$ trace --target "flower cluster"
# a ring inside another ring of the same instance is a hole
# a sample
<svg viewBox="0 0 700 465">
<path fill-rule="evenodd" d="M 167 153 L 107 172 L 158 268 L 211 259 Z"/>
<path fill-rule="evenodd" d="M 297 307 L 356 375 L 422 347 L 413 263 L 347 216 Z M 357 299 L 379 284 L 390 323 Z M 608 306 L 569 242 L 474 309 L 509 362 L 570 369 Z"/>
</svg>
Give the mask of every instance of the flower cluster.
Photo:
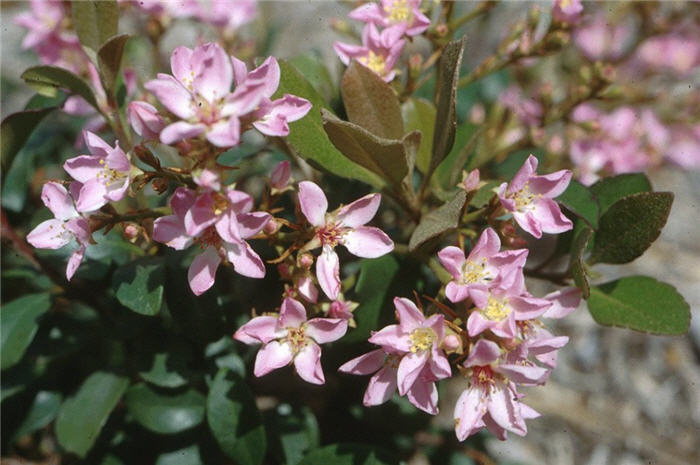
<svg viewBox="0 0 700 465">
<path fill-rule="evenodd" d="M 228 31 L 234 31 L 242 26 L 251 22 L 258 16 L 257 0 L 213 0 L 209 1 L 195 0 L 170 1 L 156 0 L 120 0 L 120 4 L 131 5 L 155 19 L 164 22 L 174 18 L 181 19 L 192 19 Z"/>
<path fill-rule="evenodd" d="M 340 42 L 335 43 L 334 48 L 338 56 L 345 65 L 349 65 L 351 60 L 356 60 L 370 69 L 388 82 L 392 81 L 396 76 L 396 63 L 406 43 L 405 37 L 412 37 L 421 34 L 427 30 L 430 25 L 430 20 L 420 9 L 421 0 L 381 0 L 381 3 L 368 2 L 358 7 L 349 13 L 350 18 L 365 23 L 362 35 L 362 45 L 353 45 Z M 378 27 L 383 28 L 381 32 Z"/>
</svg>

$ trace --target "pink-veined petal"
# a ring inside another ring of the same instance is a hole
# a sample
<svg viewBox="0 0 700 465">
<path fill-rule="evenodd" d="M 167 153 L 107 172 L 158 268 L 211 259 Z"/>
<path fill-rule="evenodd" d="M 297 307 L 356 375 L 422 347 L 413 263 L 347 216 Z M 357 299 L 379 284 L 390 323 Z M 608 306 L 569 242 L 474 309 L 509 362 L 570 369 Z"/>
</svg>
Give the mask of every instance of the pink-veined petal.
<svg viewBox="0 0 700 465">
<path fill-rule="evenodd" d="M 466 260 L 464 252 L 460 248 L 453 246 L 448 246 L 438 252 L 438 258 L 443 267 L 456 279 L 460 279 L 462 275 L 462 268 Z"/>
<path fill-rule="evenodd" d="M 483 339 L 477 341 L 464 364 L 465 367 L 482 366 L 492 365 L 500 356 L 500 349 L 497 343 Z"/>
<path fill-rule="evenodd" d="M 299 328 L 303 323 L 307 321 L 307 317 L 305 307 L 301 303 L 294 299 L 287 297 L 284 300 L 281 306 L 279 320 L 281 326 L 286 328 L 287 327 Z"/>
<path fill-rule="evenodd" d="M 339 210 L 337 218 L 344 227 L 354 228 L 365 225 L 375 216 L 381 202 L 381 194 L 369 194 L 343 207 Z"/>
<path fill-rule="evenodd" d="M 581 300 L 581 291 L 577 288 L 572 287 L 572 288 L 563 289 L 547 294 L 543 298 L 552 302 L 552 306 L 548 308 L 542 316 L 546 318 L 562 318 L 573 312 L 579 307 Z"/>
<path fill-rule="evenodd" d="M 63 166 L 64 170 L 74 179 L 79 182 L 84 183 L 97 178 L 99 174 L 103 171 L 103 166 L 100 162 L 105 160 L 103 158 L 96 156 L 81 155 L 67 160 Z"/>
<path fill-rule="evenodd" d="M 316 273 L 319 284 L 324 293 L 333 301 L 337 298 L 340 291 L 339 264 L 339 258 L 335 251 L 328 246 L 324 246 L 321 254 L 316 261 Z"/>
<path fill-rule="evenodd" d="M 497 233 L 490 227 L 484 230 L 474 247 L 470 253 L 468 259 L 475 261 L 483 257 L 488 258 L 499 252 L 501 245 L 501 243 Z"/>
<path fill-rule="evenodd" d="M 427 363 L 431 352 L 425 351 L 421 351 L 419 352 L 412 352 L 407 354 L 402 358 L 398 368 L 397 376 L 399 391 L 400 395 L 405 395 L 406 393 L 418 379 Z"/>
<path fill-rule="evenodd" d="M 387 234 L 375 227 L 360 226 L 345 234 L 342 242 L 349 252 L 356 256 L 363 258 L 376 258 L 384 255 L 390 252 L 394 249 L 394 244 Z"/>
<path fill-rule="evenodd" d="M 368 340 L 370 342 L 388 349 L 393 352 L 410 352 L 412 344 L 408 335 L 401 329 L 399 325 L 389 325 L 376 332 L 373 333 Z"/>
<path fill-rule="evenodd" d="M 347 331 L 347 320 L 342 319 L 320 318 L 313 318 L 306 323 L 306 335 L 311 338 L 319 344 L 329 343 L 340 339 Z"/>
<path fill-rule="evenodd" d="M 408 333 L 419 327 L 423 327 L 426 321 L 425 317 L 415 304 L 409 299 L 396 297 L 393 302 L 395 307 L 398 319 L 400 323 L 400 327 L 403 332 Z"/>
<path fill-rule="evenodd" d="M 209 102 L 213 103 L 227 95 L 230 92 L 233 81 L 233 73 L 232 64 L 229 57 L 223 49 L 217 43 L 208 43 L 196 48 L 192 56 L 192 60 L 198 70 L 198 74 L 194 77 L 193 86 L 195 91 Z"/>
<path fill-rule="evenodd" d="M 145 83 L 144 87 L 150 92 L 154 94 L 159 101 L 170 111 L 180 118 L 185 119 L 191 118 L 196 115 L 193 106 L 193 94 L 172 76 L 165 74 L 158 74 L 158 78 Z"/>
<path fill-rule="evenodd" d="M 153 233 L 152 237 L 155 241 L 163 243 L 177 250 L 182 250 L 186 248 L 192 243 L 192 239 L 187 234 L 181 219 L 174 215 L 169 215 L 155 219 L 153 226 Z"/>
<path fill-rule="evenodd" d="M 265 276 L 265 265 L 256 252 L 251 248 L 247 242 L 243 241 L 239 243 L 224 243 L 227 258 L 232 264 L 236 272 L 244 276 L 252 278 L 260 279 Z"/>
<path fill-rule="evenodd" d="M 414 406 L 431 415 L 438 415 L 438 393 L 435 382 L 419 379 L 406 393 L 408 399 Z"/>
<path fill-rule="evenodd" d="M 294 364 L 296 371 L 302 379 L 310 383 L 319 385 L 324 384 L 325 380 L 320 360 L 321 354 L 321 349 L 316 343 L 307 343 L 297 354 L 294 358 Z"/>
<path fill-rule="evenodd" d="M 187 139 L 196 137 L 202 134 L 206 131 L 206 126 L 203 124 L 193 124 L 183 121 L 179 121 L 165 127 L 160 134 L 160 141 L 164 144 L 169 145 Z"/>
<path fill-rule="evenodd" d="M 382 349 L 376 349 L 352 359 L 338 368 L 338 371 L 356 375 L 368 375 L 376 372 L 384 365 L 387 355 Z"/>
<path fill-rule="evenodd" d="M 83 245 L 73 252 L 68 261 L 66 269 L 66 278 L 69 282 L 71 280 L 83 260 L 86 248 Z"/>
<path fill-rule="evenodd" d="M 286 332 L 278 323 L 278 318 L 270 315 L 264 315 L 253 318 L 237 330 L 233 337 L 242 342 L 246 342 L 245 336 L 252 338 L 261 343 L 266 344 L 275 339 L 279 339 L 285 336 Z"/>
<path fill-rule="evenodd" d="M 559 206 L 553 199 L 543 198 L 537 201 L 534 209 L 532 215 L 537 218 L 541 226 L 542 231 L 551 234 L 555 234 L 567 231 L 573 228 L 573 222 L 563 214 Z"/>
<path fill-rule="evenodd" d="M 463 391 L 456 402 L 454 411 L 455 431 L 457 437 L 459 441 L 464 441 L 474 430 L 480 422 L 486 410 L 486 404 L 483 398 L 481 390 L 473 387 Z"/>
<path fill-rule="evenodd" d="M 385 366 L 372 376 L 369 382 L 363 398 L 363 405 L 368 406 L 380 405 L 389 400 L 397 389 L 397 380 L 396 369 L 392 368 L 389 366 Z"/>
<path fill-rule="evenodd" d="M 271 214 L 264 212 L 254 212 L 250 213 L 245 213 L 237 215 L 238 229 L 240 235 L 242 239 L 246 239 L 259 233 L 265 226 L 271 218 Z"/>
<path fill-rule="evenodd" d="M 325 225 L 325 217 L 328 207 L 327 198 L 319 186 L 312 182 L 308 181 L 303 181 L 299 183 L 299 201 L 302 212 L 311 225 L 318 227 Z"/>
<path fill-rule="evenodd" d="M 71 239 L 71 235 L 65 230 L 63 221 L 56 219 L 51 219 L 43 222 L 38 225 L 28 234 L 26 238 L 29 243 L 36 248 L 58 249 L 69 243 Z"/>
<path fill-rule="evenodd" d="M 190 266 L 188 272 L 188 279 L 191 289 L 195 295 L 200 295 L 206 291 L 214 284 L 216 271 L 221 261 L 219 254 L 214 247 L 209 246 L 204 252 L 196 256 Z"/>
<path fill-rule="evenodd" d="M 78 199 L 76 203 L 76 209 L 80 212 L 89 212 L 97 210 L 108 203 L 108 199 L 106 198 L 107 190 L 105 185 L 99 180 L 96 178 L 86 182 L 82 185 Z"/>
<path fill-rule="evenodd" d="M 67 220 L 78 216 L 72 199 L 65 187 L 58 183 L 54 182 L 48 182 L 43 186 L 42 191 L 41 198 L 44 204 L 53 214 L 56 219 L 63 220 Z"/>
<path fill-rule="evenodd" d="M 289 344 L 285 342 L 284 343 L 274 340 L 262 347 L 257 354 L 254 366 L 254 374 L 257 378 L 263 376 L 277 369 L 288 365 L 293 360 L 293 353 Z"/>
</svg>

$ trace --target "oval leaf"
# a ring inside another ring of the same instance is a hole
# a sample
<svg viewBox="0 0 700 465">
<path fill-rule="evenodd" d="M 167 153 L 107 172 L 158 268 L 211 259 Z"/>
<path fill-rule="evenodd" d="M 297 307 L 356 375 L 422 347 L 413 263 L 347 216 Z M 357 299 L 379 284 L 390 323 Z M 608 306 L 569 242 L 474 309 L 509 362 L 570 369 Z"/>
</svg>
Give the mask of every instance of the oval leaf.
<svg viewBox="0 0 700 465">
<path fill-rule="evenodd" d="M 279 60 L 281 74 L 279 87 L 273 98 L 278 98 L 287 93 L 302 97 L 310 101 L 314 107 L 305 117 L 295 122 L 290 123 L 290 133 L 287 137 L 282 139 L 292 153 L 307 161 L 316 168 L 344 178 L 359 180 L 371 185 L 376 188 L 381 188 L 384 184 L 381 178 L 349 160 L 340 153 L 331 142 L 323 128 L 320 109 L 328 107 L 316 90 L 312 86 L 294 66 L 283 60 Z"/>
<path fill-rule="evenodd" d="M 255 398 L 243 380 L 228 369 L 224 368 L 219 370 L 212 384 L 207 400 L 207 420 L 213 435 L 226 455 L 240 465 L 259 465 L 263 461 L 266 451 L 266 438 L 261 416 L 255 404 Z"/>
<path fill-rule="evenodd" d="M 423 216 L 420 222 L 414 231 L 409 241 L 409 250 L 413 251 L 423 243 L 447 231 L 457 227 L 466 201 L 466 191 L 460 190 L 452 199 L 437 209 L 430 212 Z"/>
<path fill-rule="evenodd" d="M 418 98 L 409 98 L 402 106 L 402 113 L 406 132 L 415 131 L 420 131 L 422 137 L 416 158 L 416 167 L 423 173 L 428 171 L 432 154 L 432 147 L 434 136 L 434 125 L 436 117 L 436 108 L 432 103 L 424 99 Z"/>
<path fill-rule="evenodd" d="M 590 263 L 599 262 L 617 264 L 627 263 L 641 256 L 644 252 L 659 235 L 668 218 L 673 200 L 673 194 L 669 192 L 644 192 L 628 196 L 614 203 L 600 219 L 599 229 L 596 233 Z"/>
<path fill-rule="evenodd" d="M 201 393 L 192 389 L 178 395 L 166 395 L 157 393 L 143 384 L 138 384 L 131 387 L 126 394 L 125 399 L 127 408 L 136 421 L 149 430 L 161 434 L 172 434 L 187 430 L 201 423 L 204 419 L 205 399 Z"/>
<path fill-rule="evenodd" d="M 403 120 L 400 105 L 397 97 L 392 87 L 378 75 L 357 61 L 352 61 L 346 70 L 341 81 L 341 93 L 349 121 L 360 126 L 375 135 L 387 139 L 401 139 L 404 134 Z"/>
<path fill-rule="evenodd" d="M 646 175 L 642 173 L 628 173 L 602 179 L 590 186 L 590 190 L 596 197 L 598 201 L 601 216 L 607 211 L 609 207 L 622 198 L 632 194 L 651 191 L 652 187 Z"/>
<path fill-rule="evenodd" d="M 72 93 L 80 96 L 84 99 L 97 110 L 100 111 L 93 92 L 88 84 L 81 78 L 67 70 L 62 68 L 50 66 L 36 66 L 26 70 L 21 76 L 24 81 L 42 95 L 52 97 L 56 95 L 59 88 L 66 89 Z"/>
<path fill-rule="evenodd" d="M 616 326 L 656 334 L 676 335 L 685 334 L 688 330 L 690 322 L 690 310 L 688 304 L 673 286 L 646 276 L 633 276 L 592 287 L 588 304 L 589 310 L 596 321 L 603 325 Z"/>
<path fill-rule="evenodd" d="M 577 216 L 585 221 L 588 225 L 594 229 L 598 227 L 599 210 L 598 201 L 587 187 L 575 180 L 572 180 L 567 188 L 556 200 Z"/>
<path fill-rule="evenodd" d="M 116 81 L 119 74 L 124 48 L 129 37 L 129 34 L 123 34 L 114 37 L 107 41 L 99 50 L 97 55 L 99 68 L 100 77 L 104 88 L 108 95 L 114 95 Z"/>
<path fill-rule="evenodd" d="M 49 293 L 40 293 L 23 296 L 3 305 L 0 315 L 1 353 L 1 365 L 2 371 L 13 366 L 20 361 L 24 354 L 26 349 L 32 341 L 38 329 L 37 319 L 52 307 Z"/>
<path fill-rule="evenodd" d="M 120 303 L 133 311 L 143 315 L 150 316 L 156 315 L 160 310 L 162 304 L 165 275 L 165 268 L 163 259 L 148 259 L 130 263 L 117 269 L 113 276 L 113 286 L 116 292 L 116 296 Z"/>
<path fill-rule="evenodd" d="M 86 379 L 74 396 L 65 401 L 59 412 L 55 426 L 57 439 L 63 448 L 81 457 L 85 456 L 97 439 L 101 430 L 115 406 L 128 386 L 129 379 L 105 372 L 96 372 Z"/>
<path fill-rule="evenodd" d="M 8 116 L 3 120 L 0 126 L 0 158 L 2 166 L 4 174 L 12 163 L 15 156 L 24 145 L 33 131 L 44 118 L 50 113 L 54 111 L 57 107 L 48 107 L 39 109 L 27 110 L 15 113 Z"/>
<path fill-rule="evenodd" d="M 51 391 L 39 391 L 36 395 L 24 419 L 20 425 L 15 431 L 13 435 L 14 438 L 19 438 L 25 435 L 33 432 L 45 426 L 55 419 L 61 405 L 62 397 L 60 393 Z"/>
<path fill-rule="evenodd" d="M 76 31 L 82 46 L 93 61 L 96 61 L 97 52 L 107 40 L 118 33 L 119 8 L 116 0 L 82 0 L 71 2 L 72 15 Z"/>
</svg>

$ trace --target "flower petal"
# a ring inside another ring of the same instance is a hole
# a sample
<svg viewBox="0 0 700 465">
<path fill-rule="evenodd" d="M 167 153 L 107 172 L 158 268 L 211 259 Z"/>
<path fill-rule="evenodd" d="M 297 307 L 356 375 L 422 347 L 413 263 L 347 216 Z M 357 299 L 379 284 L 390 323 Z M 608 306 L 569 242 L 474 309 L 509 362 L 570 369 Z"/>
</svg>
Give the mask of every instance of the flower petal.
<svg viewBox="0 0 700 465">
<path fill-rule="evenodd" d="M 44 204 L 53 214 L 56 219 L 63 220 L 67 220 L 78 216 L 73 201 L 65 187 L 56 182 L 48 182 L 43 186 L 42 191 L 41 198 Z"/>
<path fill-rule="evenodd" d="M 179 121 L 165 127 L 160 134 L 160 141 L 164 144 L 169 145 L 187 139 L 196 137 L 202 134 L 206 131 L 206 126 L 202 124 L 193 124 L 183 121 Z"/>
<path fill-rule="evenodd" d="M 477 341 L 464 364 L 465 367 L 482 366 L 492 365 L 500 356 L 500 349 L 497 343 L 483 339 Z"/>
<path fill-rule="evenodd" d="M 466 260 L 464 252 L 460 248 L 453 246 L 448 246 L 438 252 L 438 258 L 443 267 L 456 279 L 460 279 L 462 275 L 462 267 Z"/>
<path fill-rule="evenodd" d="M 165 74 L 158 74 L 157 79 L 149 81 L 144 84 L 145 89 L 154 94 L 159 101 L 170 111 L 180 118 L 185 119 L 189 119 L 195 116 L 192 93 L 188 90 L 172 76 Z"/>
<path fill-rule="evenodd" d="M 397 376 L 399 391 L 400 395 L 405 395 L 406 393 L 418 379 L 427 363 L 431 352 L 423 351 L 419 351 L 421 352 L 409 353 L 402 358 L 398 368 Z"/>
<path fill-rule="evenodd" d="M 366 224 L 375 216 L 381 202 L 381 194 L 376 194 L 367 195 L 341 208 L 338 213 L 337 217 L 341 224 L 350 228 L 355 228 Z"/>
<path fill-rule="evenodd" d="M 105 160 L 101 157 L 95 156 L 82 155 L 67 160 L 63 166 L 64 170 L 74 179 L 79 182 L 84 183 L 97 178 L 103 169 L 103 165 L 100 162 Z"/>
<path fill-rule="evenodd" d="M 376 349 L 352 359 L 338 368 L 338 371 L 356 375 L 368 375 L 376 372 L 384 365 L 387 355 L 382 349 Z"/>
<path fill-rule="evenodd" d="M 265 315 L 253 318 L 237 330 L 233 337 L 236 339 L 246 343 L 246 336 L 264 344 L 271 342 L 272 340 L 281 338 L 285 336 L 286 331 L 278 325 L 278 318 L 270 315 Z"/>
<path fill-rule="evenodd" d="M 298 196 L 302 212 L 311 225 L 318 227 L 325 225 L 325 217 L 328 207 L 328 203 L 325 195 L 319 186 L 312 182 L 308 181 L 299 182 L 299 192 Z"/>
<path fill-rule="evenodd" d="M 264 212 L 254 212 L 250 213 L 245 213 L 237 215 L 238 229 L 240 235 L 242 239 L 246 239 L 259 233 L 265 226 L 271 218 L 271 214 Z"/>
<path fill-rule="evenodd" d="M 560 233 L 572 229 L 573 225 L 572 221 L 563 214 L 558 204 L 553 200 L 546 198 L 541 198 L 536 204 L 532 214 L 540 223 L 542 231 L 547 233 L 554 234 Z"/>
<path fill-rule="evenodd" d="M 300 350 L 294 358 L 294 364 L 296 371 L 302 379 L 310 383 L 319 385 L 324 384 L 325 380 L 320 360 L 321 354 L 321 349 L 316 343 L 309 343 Z"/>
<path fill-rule="evenodd" d="M 86 248 L 83 246 L 76 249 L 70 257 L 66 269 L 66 278 L 69 282 L 71 280 L 83 260 Z"/>
<path fill-rule="evenodd" d="M 484 230 L 474 247 L 470 253 L 468 259 L 475 261 L 481 258 L 489 258 L 499 252 L 501 246 L 501 242 L 497 233 L 490 227 Z"/>
<path fill-rule="evenodd" d="M 390 252 L 394 249 L 394 243 L 384 232 L 374 227 L 360 226 L 345 234 L 343 238 L 343 245 L 347 248 L 349 252 L 358 257 L 365 258 L 376 258 L 384 255 Z"/>
<path fill-rule="evenodd" d="M 344 336 L 347 331 L 347 320 L 342 319 L 320 318 L 313 318 L 306 323 L 306 329 L 305 334 L 313 339 L 319 344 L 329 343 L 337 340 Z"/>
<path fill-rule="evenodd" d="M 433 415 L 438 415 L 438 393 L 435 382 L 419 379 L 407 392 L 407 398 L 414 406 L 427 413 Z"/>
<path fill-rule="evenodd" d="M 254 374 L 257 378 L 263 376 L 274 370 L 288 365 L 293 360 L 293 353 L 289 344 L 287 343 L 281 343 L 276 340 L 265 345 L 258 351 L 254 366 Z"/>
<path fill-rule="evenodd" d="M 287 297 L 284 300 L 281 306 L 279 320 L 281 326 L 286 328 L 287 327 L 299 328 L 303 323 L 307 321 L 306 309 L 301 303 L 294 299 Z"/>
<path fill-rule="evenodd" d="M 425 325 L 426 319 L 422 312 L 418 308 L 414 302 L 409 299 L 396 297 L 393 302 L 395 307 L 401 330 L 406 333 L 409 333 L 415 329 Z"/>
<path fill-rule="evenodd" d="M 43 222 L 38 225 L 28 234 L 26 238 L 29 243 L 36 248 L 58 249 L 69 243 L 71 239 L 71 235 L 65 230 L 63 221 L 56 219 L 51 219 Z"/>
<path fill-rule="evenodd" d="M 106 186 L 96 178 L 86 182 L 82 185 L 78 199 L 76 203 L 76 209 L 80 212 L 89 212 L 97 210 L 108 203 L 108 199 L 105 197 L 107 193 Z"/>
<path fill-rule="evenodd" d="M 319 284 L 324 293 L 333 301 L 337 298 L 340 291 L 339 264 L 339 258 L 335 251 L 328 246 L 324 246 L 321 254 L 316 261 L 316 273 Z"/>
<path fill-rule="evenodd" d="M 214 247 L 209 246 L 204 252 L 196 256 L 190 266 L 188 272 L 188 279 L 191 289 L 195 295 L 200 295 L 206 291 L 214 284 L 216 271 L 221 261 L 219 254 Z"/>
<path fill-rule="evenodd" d="M 454 411 L 455 427 L 455 432 L 459 441 L 463 441 L 474 432 L 486 411 L 486 404 L 481 391 L 477 388 L 472 387 L 463 391 L 456 402 Z"/>
<path fill-rule="evenodd" d="M 237 273 L 247 277 L 259 279 L 265 277 L 265 265 L 256 252 L 249 246 L 247 242 L 243 241 L 239 243 L 225 243 L 224 247 L 226 251 L 226 257 L 232 264 Z"/>
<path fill-rule="evenodd" d="M 389 366 L 385 366 L 378 371 L 375 375 L 373 375 L 369 382 L 363 398 L 363 405 L 368 406 L 379 405 L 384 403 L 389 400 L 397 389 L 397 382 L 396 369 L 394 369 Z"/>
</svg>

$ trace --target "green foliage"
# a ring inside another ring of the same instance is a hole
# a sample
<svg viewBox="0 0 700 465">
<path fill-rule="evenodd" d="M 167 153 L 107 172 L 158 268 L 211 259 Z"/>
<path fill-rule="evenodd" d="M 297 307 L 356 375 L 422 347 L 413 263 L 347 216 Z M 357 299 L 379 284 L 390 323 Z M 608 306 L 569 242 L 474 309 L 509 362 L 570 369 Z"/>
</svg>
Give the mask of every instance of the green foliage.
<svg viewBox="0 0 700 465">
<path fill-rule="evenodd" d="M 243 379 L 226 368 L 221 368 L 217 374 L 211 386 L 206 403 L 208 425 L 217 442 L 226 455 L 240 465 L 258 465 L 262 463 L 266 452 L 266 438 L 261 416 L 257 409 L 254 396 L 245 383 Z"/>
<path fill-rule="evenodd" d="M 466 201 L 466 191 L 460 190 L 452 199 L 437 209 L 425 214 L 414 231 L 409 241 L 409 250 L 413 251 L 425 242 L 457 227 L 461 215 Z"/>
<path fill-rule="evenodd" d="M 400 187 L 412 170 L 414 164 L 416 151 L 420 143 L 420 133 L 415 131 L 398 140 L 384 139 L 374 135 L 360 126 L 349 122 L 342 121 L 326 111 L 322 110 L 323 125 L 328 137 L 338 150 L 349 159 L 386 179 L 393 186 Z"/>
<path fill-rule="evenodd" d="M 81 44 L 90 58 L 97 63 L 97 54 L 103 44 L 110 38 L 118 33 L 119 9 L 116 0 L 80 0 L 82 1 L 71 1 L 72 16 L 76 31 L 80 40 Z"/>
<path fill-rule="evenodd" d="M 608 208 L 618 201 L 626 196 L 642 192 L 647 192 L 653 190 L 647 176 L 642 173 L 629 173 L 601 179 L 590 187 L 591 192 L 596 196 L 600 210 L 600 216 L 604 215 Z"/>
<path fill-rule="evenodd" d="M 56 435 L 59 443 L 64 449 L 84 458 L 97 439 L 110 414 L 128 386 L 128 379 L 108 372 L 95 372 L 83 382 L 76 394 L 65 401 L 60 410 L 56 422 Z"/>
<path fill-rule="evenodd" d="M 121 65 L 122 57 L 126 43 L 129 38 L 129 34 L 124 34 L 113 37 L 101 46 L 97 55 L 100 77 L 103 85 L 108 95 L 115 95 L 115 87 Z"/>
<path fill-rule="evenodd" d="M 590 259 L 592 263 L 600 262 L 618 264 L 627 263 L 642 255 L 647 248 L 656 240 L 667 220 L 673 200 L 673 194 L 666 192 L 643 192 L 622 198 L 609 207 L 600 219 L 599 229 L 596 233 L 592 254 Z"/>
<path fill-rule="evenodd" d="M 353 60 L 344 73 L 341 83 L 341 93 L 349 121 L 365 129 L 373 135 L 386 139 L 401 139 L 404 134 L 403 120 L 399 101 L 393 89 L 379 76 L 368 68 Z"/>
<path fill-rule="evenodd" d="M 416 157 L 416 166 L 421 173 L 426 173 L 429 168 L 432 151 L 432 147 L 434 136 L 434 124 L 436 117 L 436 108 L 432 103 L 424 99 L 418 98 L 409 98 L 401 107 L 405 127 L 407 132 L 414 131 L 420 131 L 421 135 L 420 145 Z"/>
<path fill-rule="evenodd" d="M 0 126 L 0 158 L 2 165 L 3 173 L 6 173 L 9 168 L 13 163 L 15 156 L 23 147 L 34 130 L 45 117 L 56 109 L 56 107 L 49 107 L 37 109 L 27 110 L 15 113 L 8 116 L 3 120 Z"/>
<path fill-rule="evenodd" d="M 112 280 L 116 295 L 120 303 L 135 312 L 143 315 L 152 316 L 158 314 L 162 305 L 165 274 L 165 267 L 163 258 L 148 258 L 126 264 L 117 269 Z"/>
<path fill-rule="evenodd" d="M 24 419 L 15 431 L 13 435 L 16 439 L 33 432 L 45 426 L 55 419 L 61 406 L 62 396 L 60 393 L 52 391 L 38 391 Z"/>
<path fill-rule="evenodd" d="M 308 451 L 318 448 L 320 443 L 320 431 L 318 423 L 312 411 L 306 407 L 294 410 L 289 404 L 281 404 L 273 411 L 266 411 L 265 422 L 268 435 L 268 441 L 271 454 L 277 463 L 285 463 L 289 465 L 294 465 L 300 462 Z"/>
<path fill-rule="evenodd" d="M 194 444 L 185 448 L 161 454 L 154 465 L 203 465 L 198 445 Z"/>
<path fill-rule="evenodd" d="M 583 299 L 588 299 L 590 294 L 590 290 L 585 268 L 583 257 L 585 250 L 592 235 L 592 231 L 589 227 L 584 227 L 576 231 L 572 245 L 570 256 L 569 270 L 576 285 L 581 290 Z"/>
<path fill-rule="evenodd" d="M 47 97 L 55 97 L 58 93 L 58 89 L 66 89 L 71 93 L 82 97 L 91 105 L 99 111 L 98 105 L 93 92 L 88 84 L 82 79 L 69 71 L 62 68 L 50 66 L 36 66 L 28 69 L 22 73 L 21 78 L 31 87 L 40 94 Z"/>
<path fill-rule="evenodd" d="M 289 60 L 289 61 L 312 85 L 317 92 L 322 96 L 325 102 L 330 102 L 331 104 L 339 98 L 337 86 L 328 69 L 322 57 L 309 54 L 299 55 Z"/>
<path fill-rule="evenodd" d="M 681 335 L 687 332 L 690 324 L 690 310 L 688 304 L 673 286 L 646 276 L 632 276 L 592 287 L 588 304 L 589 310 L 597 322 L 604 325 L 617 326 L 655 334 Z"/>
<path fill-rule="evenodd" d="M 293 65 L 283 60 L 278 60 L 281 72 L 280 84 L 273 98 L 278 98 L 287 93 L 305 98 L 311 102 L 314 108 L 305 117 L 298 121 L 290 123 L 290 133 L 283 141 L 292 153 L 304 159 L 317 168 L 344 178 L 359 180 L 378 188 L 384 184 L 379 177 L 349 160 L 336 149 L 329 139 L 324 130 L 320 112 L 322 108 L 328 109 L 327 105 L 315 89 Z"/>
<path fill-rule="evenodd" d="M 591 228 L 596 229 L 598 228 L 599 209 L 598 202 L 591 191 L 586 186 L 575 180 L 572 179 L 568 187 L 556 200 L 563 205 L 578 217 L 587 223 Z"/>
<path fill-rule="evenodd" d="M 38 329 L 38 319 L 51 308 L 51 299 L 49 294 L 44 293 L 26 295 L 3 305 L 2 312 L 0 312 L 0 320 L 1 342 L 0 349 L 2 370 L 12 367 L 21 360 L 27 348 L 32 341 Z"/>
<path fill-rule="evenodd" d="M 198 425 L 204 420 L 205 406 L 205 397 L 193 388 L 178 394 L 168 394 L 156 392 L 142 383 L 131 386 L 125 396 L 125 402 L 129 412 L 137 422 L 150 431 L 161 434 L 172 434 L 182 432 Z"/>
<path fill-rule="evenodd" d="M 313 451 L 306 456 L 298 465 L 387 465 L 396 463 L 395 459 L 391 457 L 384 451 L 361 444 L 349 443 L 341 443 L 327 446 Z"/>
</svg>

